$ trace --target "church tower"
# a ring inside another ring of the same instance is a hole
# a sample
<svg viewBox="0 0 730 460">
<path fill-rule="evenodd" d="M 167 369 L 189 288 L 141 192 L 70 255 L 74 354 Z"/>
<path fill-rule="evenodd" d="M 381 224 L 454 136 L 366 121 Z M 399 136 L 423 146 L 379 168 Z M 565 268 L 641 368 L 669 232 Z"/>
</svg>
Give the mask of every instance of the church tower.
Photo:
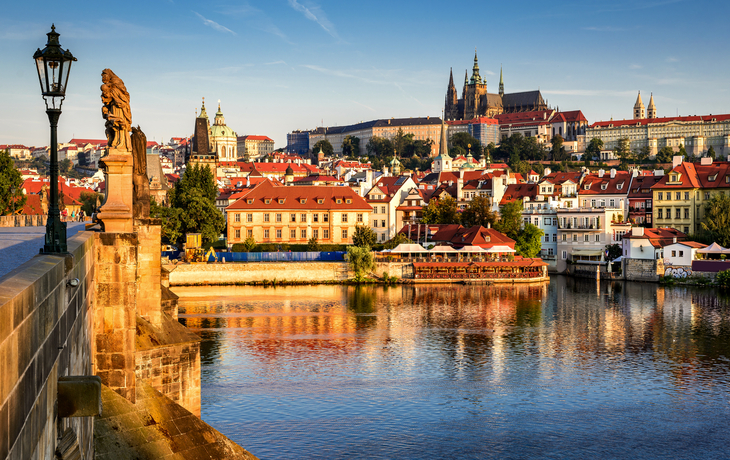
<svg viewBox="0 0 730 460">
<path fill-rule="evenodd" d="M 463 87 L 462 92 L 461 98 L 463 99 L 466 97 L 468 82 L 469 82 L 468 77 L 468 70 L 465 70 L 465 78 Z"/>
<path fill-rule="evenodd" d="M 503 80 L 502 69 L 500 66 L 500 74 L 499 89 L 499 93 L 500 97 L 503 97 L 504 95 L 504 85 Z"/>
<path fill-rule="evenodd" d="M 467 87 L 466 96 L 464 100 L 464 120 L 469 120 L 477 117 L 481 115 L 486 115 L 487 89 L 486 79 L 482 79 L 480 75 L 476 49 L 475 51 L 474 62 L 472 70 L 472 74 Z"/>
<path fill-rule="evenodd" d="M 448 153 L 447 137 L 446 133 L 446 129 L 444 120 L 442 118 L 442 123 L 440 141 L 440 151 L 439 155 L 435 158 L 432 164 L 432 172 L 437 173 L 446 172 L 451 171 L 452 167 L 452 160 Z"/>
<path fill-rule="evenodd" d="M 453 73 L 450 69 L 450 77 L 446 96 L 445 105 L 445 115 L 446 119 L 454 120 L 458 118 L 458 96 L 453 80 Z"/>
<path fill-rule="evenodd" d="M 215 154 L 211 154 L 211 147 L 209 134 L 210 124 L 205 107 L 203 99 L 200 115 L 196 117 L 195 123 L 192 152 L 188 160 L 191 165 L 197 164 L 202 167 L 208 165 L 215 176 L 217 171 Z"/>
<path fill-rule="evenodd" d="M 641 98 L 640 91 L 639 92 L 636 102 L 634 106 L 634 119 L 642 119 L 646 118 L 645 106 L 644 105 Z"/>
<path fill-rule="evenodd" d="M 657 110 L 654 101 L 653 97 L 653 93 L 652 92 L 649 104 L 647 110 L 647 118 L 652 119 L 657 118 Z"/>
</svg>

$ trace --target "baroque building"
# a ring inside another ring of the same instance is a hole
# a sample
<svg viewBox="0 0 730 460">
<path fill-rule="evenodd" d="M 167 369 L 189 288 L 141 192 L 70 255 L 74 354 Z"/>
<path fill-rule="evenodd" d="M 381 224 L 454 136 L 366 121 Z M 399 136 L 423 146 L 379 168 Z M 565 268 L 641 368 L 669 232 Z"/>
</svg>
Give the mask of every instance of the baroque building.
<svg viewBox="0 0 730 460">
<path fill-rule="evenodd" d="M 237 160 L 237 135 L 231 128 L 226 125 L 224 116 L 220 108 L 220 102 L 212 127 L 209 120 L 203 100 L 200 114 L 196 117 L 192 145 L 192 152 L 187 160 L 192 164 L 198 164 L 202 166 L 208 165 L 213 172 L 219 176 L 223 174 L 217 169 L 223 164 L 235 164 Z"/>
<path fill-rule="evenodd" d="M 488 93 L 487 88 L 487 80 L 480 75 L 477 55 L 475 51 L 474 61 L 471 78 L 466 72 L 461 97 L 459 99 L 454 83 L 453 74 L 451 70 L 445 103 L 445 119 L 450 120 L 468 120 L 485 116 L 490 118 L 503 113 L 512 113 L 542 110 L 547 110 L 548 107 L 539 90 L 505 94 L 502 72 L 500 69 L 499 93 Z"/>
</svg>

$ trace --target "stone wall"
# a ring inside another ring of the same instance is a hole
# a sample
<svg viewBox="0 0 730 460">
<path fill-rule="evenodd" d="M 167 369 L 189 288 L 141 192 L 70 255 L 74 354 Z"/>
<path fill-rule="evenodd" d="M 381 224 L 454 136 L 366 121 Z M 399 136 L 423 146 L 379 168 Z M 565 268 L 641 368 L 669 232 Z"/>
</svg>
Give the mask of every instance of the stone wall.
<svg viewBox="0 0 730 460">
<path fill-rule="evenodd" d="M 373 272 L 380 277 L 384 272 L 388 274 L 389 277 L 396 277 L 400 279 L 414 279 L 414 271 L 412 263 L 408 262 L 382 262 L 378 261 Z"/>
<path fill-rule="evenodd" d="M 663 260 L 634 259 L 628 258 L 623 260 L 623 267 L 624 279 L 631 281 L 635 281 L 658 282 L 661 275 L 664 275 L 664 265 Z"/>
<path fill-rule="evenodd" d="M 4 216 L 0 216 L 0 227 L 25 227 L 46 226 L 47 215 L 43 215 L 22 215 Z"/>
<path fill-rule="evenodd" d="M 58 378 L 62 376 L 92 374 L 91 361 L 93 336 L 92 305 L 94 301 L 95 256 L 93 251 L 94 239 L 90 233 L 80 233 L 68 240 L 69 256 L 38 256 L 0 279 L 0 402 L 0 459 L 53 459 L 56 446 L 58 429 L 72 428 L 78 439 L 83 458 L 93 458 L 93 417 L 57 419 L 55 411 Z M 76 288 L 66 283 L 76 278 L 80 281 Z"/>
<path fill-rule="evenodd" d="M 248 262 L 244 263 L 186 264 L 165 267 L 170 271 L 169 282 L 171 286 L 216 284 L 223 285 L 229 285 L 268 281 L 322 282 L 327 281 L 343 281 L 349 278 L 347 262 Z"/>
</svg>

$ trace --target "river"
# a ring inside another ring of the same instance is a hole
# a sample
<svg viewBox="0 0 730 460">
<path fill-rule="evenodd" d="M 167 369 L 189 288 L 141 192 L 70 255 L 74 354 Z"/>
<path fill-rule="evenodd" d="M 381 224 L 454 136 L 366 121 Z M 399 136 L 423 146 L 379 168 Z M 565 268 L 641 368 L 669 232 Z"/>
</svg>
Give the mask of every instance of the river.
<svg viewBox="0 0 730 460">
<path fill-rule="evenodd" d="M 280 287 L 182 287 L 173 289 L 180 297 L 180 320 L 201 336 L 202 419 L 262 459 L 569 458 L 728 458 L 730 441 L 730 298 L 712 289 L 666 288 L 653 284 L 580 280 L 557 276 L 548 284 L 529 286 L 408 285 L 391 287 L 312 286 Z"/>
</svg>

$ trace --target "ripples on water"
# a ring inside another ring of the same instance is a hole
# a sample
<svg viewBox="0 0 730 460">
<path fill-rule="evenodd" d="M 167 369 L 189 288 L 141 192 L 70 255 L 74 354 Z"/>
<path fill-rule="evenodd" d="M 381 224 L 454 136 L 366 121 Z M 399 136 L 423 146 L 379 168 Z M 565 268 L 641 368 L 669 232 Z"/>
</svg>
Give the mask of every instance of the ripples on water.
<svg viewBox="0 0 730 460">
<path fill-rule="evenodd" d="M 547 286 L 401 286 L 388 288 L 328 286 L 263 288 L 179 288 L 182 321 L 202 336 L 202 418 L 262 459 L 338 458 L 728 458 L 730 403 L 728 372 L 730 353 L 730 301 L 715 292 L 633 283 L 598 283 L 557 277 Z"/>
</svg>

